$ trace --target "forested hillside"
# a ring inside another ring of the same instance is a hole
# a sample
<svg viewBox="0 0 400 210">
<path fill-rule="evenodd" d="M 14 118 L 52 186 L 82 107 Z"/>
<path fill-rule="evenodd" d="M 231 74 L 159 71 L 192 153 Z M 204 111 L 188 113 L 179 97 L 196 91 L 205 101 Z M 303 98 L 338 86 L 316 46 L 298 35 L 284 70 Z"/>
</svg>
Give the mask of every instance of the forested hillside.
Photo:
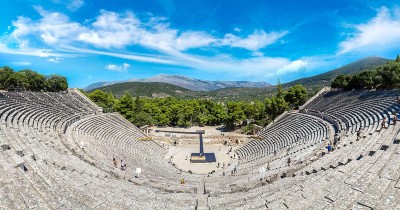
<svg viewBox="0 0 400 210">
<path fill-rule="evenodd" d="M 266 125 L 269 121 L 290 108 L 296 108 L 305 102 L 307 98 L 307 92 L 305 88 L 300 85 L 293 86 L 286 91 L 284 91 L 281 85 L 278 85 L 277 93 L 263 100 L 255 100 L 251 102 L 241 101 L 215 102 L 205 99 L 195 99 L 185 100 L 174 97 L 158 98 L 143 98 L 136 96 L 134 99 L 129 92 L 125 92 L 121 98 L 116 98 L 112 93 L 108 93 L 100 90 L 96 90 L 88 94 L 88 97 L 106 111 L 117 111 L 134 124 L 138 126 L 146 125 L 173 126 L 180 126 L 185 127 L 195 125 L 219 125 L 224 124 L 227 130 L 231 130 L 245 125 L 245 130 L 251 130 L 251 124 Z"/>
<path fill-rule="evenodd" d="M 333 80 L 331 84 L 332 88 L 340 88 L 346 90 L 357 89 L 361 89 L 363 88 L 368 89 L 385 88 L 389 88 L 400 87 L 400 56 L 398 55 L 395 61 L 391 61 L 386 64 L 379 67 L 373 70 L 366 71 L 352 75 L 339 75 Z"/>
<path fill-rule="evenodd" d="M 379 66 L 385 64 L 391 60 L 379 57 L 367 57 L 351 63 L 336 69 L 314 76 L 300 79 L 284 84 L 284 87 L 289 87 L 296 84 L 301 84 L 309 90 L 315 89 L 319 89 L 324 86 L 329 86 L 331 82 L 336 76 L 341 75 L 350 75 L 362 72 L 363 71 L 376 69 Z"/>
<path fill-rule="evenodd" d="M 120 83 L 102 87 L 95 89 L 100 90 L 106 92 L 111 92 L 115 97 L 120 97 L 126 92 L 133 96 L 150 97 L 154 97 L 159 98 L 171 96 L 179 97 L 183 97 L 192 95 L 196 95 L 192 91 L 178 86 L 165 83 L 155 82 L 128 82 L 124 83 Z M 95 90 L 90 90 L 89 93 L 93 92 Z"/>
</svg>

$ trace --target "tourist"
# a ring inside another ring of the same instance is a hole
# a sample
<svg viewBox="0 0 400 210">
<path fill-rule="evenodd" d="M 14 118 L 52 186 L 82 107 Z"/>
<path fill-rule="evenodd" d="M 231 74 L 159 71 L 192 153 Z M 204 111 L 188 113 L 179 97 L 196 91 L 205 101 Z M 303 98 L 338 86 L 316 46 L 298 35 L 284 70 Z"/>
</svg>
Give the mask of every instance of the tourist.
<svg viewBox="0 0 400 210">
<path fill-rule="evenodd" d="M 291 160 L 290 156 L 287 161 L 288 165 L 289 168 L 290 166 Z"/>
<path fill-rule="evenodd" d="M 394 112 L 393 117 L 393 123 L 395 126 L 398 119 L 397 118 L 397 114 L 398 113 Z"/>
<path fill-rule="evenodd" d="M 381 123 L 381 130 L 383 128 L 387 128 L 386 125 L 386 117 L 384 117 Z"/>
<path fill-rule="evenodd" d="M 116 169 L 118 166 L 117 162 L 115 158 L 113 158 L 113 162 Z"/>
<path fill-rule="evenodd" d="M 361 127 L 357 132 L 357 142 L 361 137 Z"/>
<path fill-rule="evenodd" d="M 328 151 L 329 154 L 332 150 L 332 148 L 331 144 L 327 144 L 329 145 L 326 147 Z"/>
<path fill-rule="evenodd" d="M 125 170 L 126 168 L 126 164 L 123 159 L 122 161 L 121 159 L 121 170 Z"/>
<path fill-rule="evenodd" d="M 333 147 L 336 148 L 338 141 L 338 136 L 336 135 L 334 136 Z"/>
</svg>

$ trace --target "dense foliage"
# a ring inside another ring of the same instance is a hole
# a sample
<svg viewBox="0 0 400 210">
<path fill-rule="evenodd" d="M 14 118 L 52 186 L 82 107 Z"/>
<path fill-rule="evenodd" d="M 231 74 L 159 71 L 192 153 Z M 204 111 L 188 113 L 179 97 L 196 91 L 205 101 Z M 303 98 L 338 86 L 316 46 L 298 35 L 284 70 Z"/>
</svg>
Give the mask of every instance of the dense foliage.
<svg viewBox="0 0 400 210">
<path fill-rule="evenodd" d="M 395 61 L 391 61 L 384 65 L 380 66 L 373 70 L 366 71 L 352 75 L 339 75 L 332 81 L 331 86 L 333 88 L 340 88 L 345 90 L 358 89 L 364 89 L 387 88 L 396 87 L 400 85 L 400 58 L 398 55 Z"/>
<path fill-rule="evenodd" d="M 194 125 L 225 125 L 226 129 L 231 130 L 239 126 L 250 124 L 266 125 L 272 119 L 291 107 L 296 107 L 305 102 L 307 95 L 306 89 L 300 85 L 295 85 L 286 92 L 279 83 L 277 93 L 263 102 L 259 100 L 249 102 L 243 101 L 215 102 L 205 99 L 198 99 L 186 100 L 173 97 L 159 98 L 145 98 L 137 97 L 133 98 L 129 92 L 125 92 L 120 99 L 115 98 L 113 94 L 104 92 L 100 90 L 96 90 L 88 94 L 88 97 L 98 105 L 102 107 L 107 111 L 117 111 L 127 119 L 137 126 L 150 125 L 187 127 Z"/>
<path fill-rule="evenodd" d="M 65 77 L 58 75 L 45 76 L 34 71 L 27 69 L 16 72 L 8 66 L 3 66 L 5 67 L 0 67 L 0 89 L 19 89 L 37 91 L 62 91 L 67 89 L 68 87 L 67 79 Z"/>
</svg>

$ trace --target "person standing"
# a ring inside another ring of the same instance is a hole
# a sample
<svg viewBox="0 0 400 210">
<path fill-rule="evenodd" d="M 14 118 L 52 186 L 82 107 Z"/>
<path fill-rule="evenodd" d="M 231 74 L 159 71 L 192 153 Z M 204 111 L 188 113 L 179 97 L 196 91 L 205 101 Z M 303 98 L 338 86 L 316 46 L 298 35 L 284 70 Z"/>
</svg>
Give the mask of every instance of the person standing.
<svg viewBox="0 0 400 210">
<path fill-rule="evenodd" d="M 121 170 L 125 170 L 126 168 L 126 164 L 123 159 L 122 161 L 121 159 Z"/>
<path fill-rule="evenodd" d="M 113 158 L 113 163 L 116 169 L 118 166 L 117 162 L 115 158 Z"/>
<path fill-rule="evenodd" d="M 327 147 L 326 147 L 328 151 L 329 154 L 332 150 L 332 147 L 329 143 Z"/>
</svg>

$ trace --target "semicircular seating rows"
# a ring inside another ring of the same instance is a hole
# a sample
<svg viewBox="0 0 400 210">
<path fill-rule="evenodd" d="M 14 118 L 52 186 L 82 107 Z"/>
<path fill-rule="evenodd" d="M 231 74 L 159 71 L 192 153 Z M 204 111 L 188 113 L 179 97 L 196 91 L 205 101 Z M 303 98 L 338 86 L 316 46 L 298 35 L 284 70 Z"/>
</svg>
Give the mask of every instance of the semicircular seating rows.
<svg viewBox="0 0 400 210">
<path fill-rule="evenodd" d="M 1 116 L 0 137 L 1 152 L 0 173 L 1 190 L 0 195 L 0 209 L 96 209 L 163 209 L 194 208 L 196 200 L 193 196 L 194 185 L 189 183 L 183 186 L 179 185 L 177 179 L 179 171 L 163 162 L 163 155 L 166 150 L 152 141 L 138 141 L 144 134 L 117 114 L 103 114 L 97 113 L 97 108 L 88 103 L 73 90 L 63 93 L 19 92 L 0 92 L 0 112 Z M 123 171 L 115 168 L 112 162 L 112 156 L 123 160 L 134 169 Z M 142 168 L 143 178 L 136 180 L 132 179 L 135 167 Z M 162 177 L 170 177 L 168 180 Z"/>
<path fill-rule="evenodd" d="M 225 169 L 225 174 L 217 173 L 207 177 L 186 173 L 173 167 L 166 158 L 166 149 L 155 142 L 147 139 L 140 130 L 116 113 L 100 113 L 99 108 L 75 91 L 56 93 L 34 92 L 0 92 L 0 209 L 228 209 L 357 209 L 361 208 L 380 209 L 400 209 L 400 145 L 399 123 L 393 125 L 393 115 L 400 107 L 397 101 L 399 90 L 361 91 L 332 91 L 321 94 L 300 110 L 289 112 L 258 133 L 258 137 L 251 140 L 236 151 L 238 163 Z M 124 171 L 114 166 L 111 158 L 123 159 L 129 167 Z M 325 147 L 335 136 L 340 138 L 333 152 L 327 153 Z M 382 130 L 380 124 L 384 118 L 391 124 Z M 135 168 L 141 168 L 143 173 L 136 178 Z M 186 180 L 185 186 L 178 183 L 182 177 Z M 266 172 L 260 173 L 260 167 L 266 168 Z M 361 129 L 361 138 L 355 134 Z"/>
</svg>

